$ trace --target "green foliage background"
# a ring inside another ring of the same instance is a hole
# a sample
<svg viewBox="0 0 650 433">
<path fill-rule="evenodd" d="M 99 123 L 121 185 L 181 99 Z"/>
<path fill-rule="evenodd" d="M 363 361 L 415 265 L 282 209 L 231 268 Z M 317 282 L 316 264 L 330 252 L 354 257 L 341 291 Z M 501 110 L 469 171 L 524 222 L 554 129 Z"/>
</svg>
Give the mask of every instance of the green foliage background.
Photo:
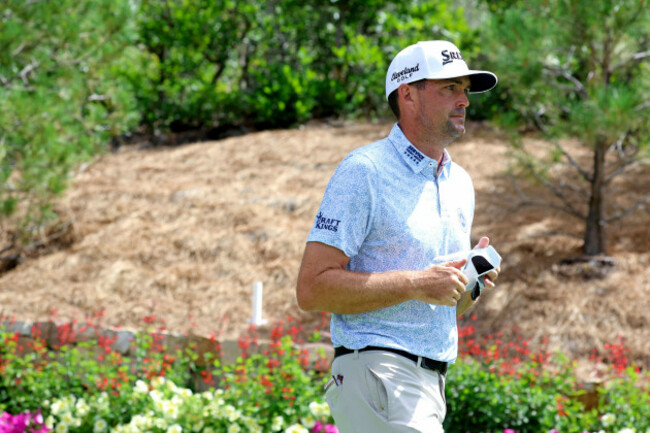
<svg viewBox="0 0 650 433">
<path fill-rule="evenodd" d="M 0 218 L 21 211 L 21 226 L 26 237 L 39 229 L 42 221 L 52 217 L 52 198 L 65 189 L 70 171 L 82 161 L 102 150 L 109 139 L 137 126 L 138 116 L 136 102 L 121 73 L 138 54 L 133 47 L 135 31 L 132 19 L 133 11 L 126 2 L 107 0 L 82 1 L 70 0 L 39 2 L 25 2 L 21 0 L 9 0 L 0 3 Z"/>
<path fill-rule="evenodd" d="M 188 0 L 89 0 L 39 1 L 5 0 L 0 3 L 0 224 L 12 216 L 24 243 L 43 233 L 57 216 L 52 203 L 67 187 L 71 173 L 84 161 L 107 149 L 109 143 L 138 131 L 152 134 L 198 130 L 211 134 L 234 127 L 252 129 L 284 127 L 321 117 L 382 117 L 388 115 L 383 89 L 385 70 L 390 59 L 402 47 L 421 39 L 448 38 L 463 46 L 473 46 L 477 33 L 467 25 L 462 9 L 445 2 L 369 0 L 337 1 L 274 0 L 269 2 Z"/>
<path fill-rule="evenodd" d="M 419 40 L 448 39 L 460 46 L 471 67 L 495 70 L 501 81 L 496 90 L 472 99 L 468 114 L 473 120 L 494 119 L 517 125 L 543 120 L 554 137 L 566 132 L 592 141 L 595 134 L 612 141 L 626 132 L 637 148 L 647 147 L 649 73 L 645 56 L 616 71 L 604 88 L 597 78 L 584 99 L 561 76 L 549 77 L 548 63 L 562 65 L 579 79 L 603 69 L 588 62 L 609 43 L 619 43 L 613 52 L 620 57 L 650 50 L 650 20 L 645 0 L 587 2 L 583 0 L 545 2 L 541 0 L 487 2 L 483 0 L 443 1 L 352 0 L 344 1 L 271 0 L 267 1 L 203 0 L 1 0 L 0 5 L 0 226 L 10 217 L 24 243 L 43 233 L 57 216 L 53 204 L 79 164 L 134 133 L 158 134 L 197 131 L 211 139 L 232 128 L 249 130 L 286 127 L 323 117 L 366 118 L 390 118 L 384 94 L 385 70 L 398 50 Z"/>
</svg>

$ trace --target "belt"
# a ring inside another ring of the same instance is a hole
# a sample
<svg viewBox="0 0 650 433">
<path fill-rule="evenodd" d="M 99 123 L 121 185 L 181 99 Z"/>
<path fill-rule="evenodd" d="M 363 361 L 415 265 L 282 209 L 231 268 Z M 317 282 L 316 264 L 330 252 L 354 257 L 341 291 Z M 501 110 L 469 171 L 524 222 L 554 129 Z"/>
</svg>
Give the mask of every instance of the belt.
<svg viewBox="0 0 650 433">
<path fill-rule="evenodd" d="M 421 367 L 427 369 L 435 371 L 445 376 L 448 367 L 448 363 L 424 357 L 421 357 L 402 350 L 392 348 L 371 346 L 368 346 L 357 350 L 360 352 L 369 351 L 385 351 L 394 353 L 409 359 L 417 363 L 419 358 L 421 358 Z M 335 358 L 347 354 L 354 353 L 355 349 L 349 349 L 342 346 L 335 348 Z"/>
</svg>

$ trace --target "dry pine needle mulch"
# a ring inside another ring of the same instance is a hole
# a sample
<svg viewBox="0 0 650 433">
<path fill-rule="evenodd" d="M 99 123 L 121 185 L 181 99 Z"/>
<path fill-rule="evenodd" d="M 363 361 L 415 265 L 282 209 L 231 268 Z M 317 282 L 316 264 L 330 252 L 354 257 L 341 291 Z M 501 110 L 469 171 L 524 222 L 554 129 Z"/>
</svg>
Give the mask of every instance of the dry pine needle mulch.
<svg viewBox="0 0 650 433">
<path fill-rule="evenodd" d="M 292 316 L 307 324 L 320 322 L 320 314 L 299 311 L 293 291 L 303 247 L 327 181 L 342 158 L 352 149 L 386 136 L 392 123 L 350 123 L 336 125 L 317 123 L 296 129 L 260 132 L 221 140 L 174 147 L 141 149 L 131 146 L 98 159 L 79 172 L 58 208 L 72 224 L 66 248 L 28 260 L 0 277 L 0 314 L 15 316 L 17 320 L 45 320 L 56 310 L 57 320 L 81 320 L 104 309 L 104 325 L 140 328 L 146 316 L 156 316 L 170 331 L 235 338 L 248 330 L 253 283 L 264 282 L 264 317 L 272 323 Z M 617 264 L 599 278 L 588 278 L 585 270 L 559 265 L 561 259 L 579 254 L 582 224 L 548 208 L 513 208 L 518 197 L 504 173 L 508 166 L 507 140 L 475 124 L 466 137 L 449 149 L 453 159 L 471 172 L 477 192 L 477 210 L 473 230 L 474 239 L 486 234 L 505 259 L 497 290 L 486 293 L 473 312 L 478 336 L 503 331 L 506 339 L 521 335 L 535 343 L 549 336 L 549 349 L 560 349 L 571 356 L 587 359 L 594 348 L 605 354 L 605 345 L 624 335 L 629 357 L 647 368 L 650 364 L 649 320 L 650 252 L 640 241 L 650 239 L 649 214 L 643 211 L 609 227 L 610 251 Z M 627 191 L 650 186 L 650 175 L 642 170 L 625 179 L 619 187 L 619 199 Z M 527 143 L 541 151 L 545 144 L 532 138 Z"/>
</svg>

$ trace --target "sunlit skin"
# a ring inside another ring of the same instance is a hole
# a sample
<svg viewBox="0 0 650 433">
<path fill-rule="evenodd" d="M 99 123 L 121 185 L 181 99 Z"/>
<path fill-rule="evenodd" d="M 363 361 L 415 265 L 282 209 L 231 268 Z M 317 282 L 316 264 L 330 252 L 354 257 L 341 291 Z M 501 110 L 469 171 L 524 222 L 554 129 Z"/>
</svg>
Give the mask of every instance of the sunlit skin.
<svg viewBox="0 0 650 433">
<path fill-rule="evenodd" d="M 399 89 L 400 118 L 399 123 L 402 130 L 410 141 L 421 151 L 426 155 L 436 160 L 440 161 L 445 148 L 454 141 L 465 134 L 465 117 L 466 109 L 469 105 L 467 94 L 470 84 L 469 78 L 463 77 L 450 79 L 436 80 L 427 80 L 426 85 L 422 88 L 407 84 L 403 84 Z"/>
</svg>

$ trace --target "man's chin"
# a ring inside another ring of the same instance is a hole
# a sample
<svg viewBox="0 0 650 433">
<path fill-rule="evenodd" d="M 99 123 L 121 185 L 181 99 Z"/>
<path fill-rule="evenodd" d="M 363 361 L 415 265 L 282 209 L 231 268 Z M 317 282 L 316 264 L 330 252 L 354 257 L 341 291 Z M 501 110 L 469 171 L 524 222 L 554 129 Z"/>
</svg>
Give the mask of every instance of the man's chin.
<svg viewBox="0 0 650 433">
<path fill-rule="evenodd" d="M 454 138 L 458 138 L 462 137 L 465 133 L 465 127 L 464 122 L 460 123 L 460 124 L 449 121 L 448 124 L 448 131 L 450 136 Z"/>
</svg>

